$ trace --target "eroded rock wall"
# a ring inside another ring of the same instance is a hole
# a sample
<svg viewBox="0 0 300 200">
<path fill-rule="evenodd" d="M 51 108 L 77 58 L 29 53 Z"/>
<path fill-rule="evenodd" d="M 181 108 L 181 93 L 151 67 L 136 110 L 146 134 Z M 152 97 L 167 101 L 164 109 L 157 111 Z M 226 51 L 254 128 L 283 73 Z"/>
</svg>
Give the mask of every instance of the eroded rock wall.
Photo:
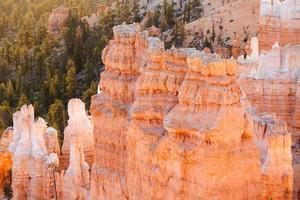
<svg viewBox="0 0 300 200">
<path fill-rule="evenodd" d="M 260 50 L 262 52 L 271 50 L 275 42 L 278 42 L 281 47 L 284 47 L 289 44 L 291 45 L 295 45 L 300 43 L 300 31 L 299 18 L 300 2 L 296 0 L 287 0 L 283 1 L 277 0 L 272 1 L 268 0 L 262 0 L 261 3 L 260 15 L 259 26 L 259 34 L 258 34 Z"/>
<path fill-rule="evenodd" d="M 140 32 L 137 24 L 131 25 L 121 25 L 114 28 L 115 39 L 111 41 L 103 53 L 103 61 L 106 66 L 105 71 L 101 74 L 100 93 L 93 97 L 91 108 L 94 124 L 95 161 L 92 168 L 90 199 L 97 199 L 203 199 L 266 199 L 267 195 L 275 191 L 274 199 L 284 196 L 286 189 L 291 190 L 292 172 L 290 163 L 291 153 L 288 149 L 291 135 L 278 129 L 267 134 L 275 133 L 279 135 L 275 141 L 266 136 L 261 139 L 267 146 L 263 152 L 255 140 L 255 135 L 262 132 L 248 128 L 250 122 L 254 124 L 253 119 L 248 118 L 244 105 L 241 101 L 242 93 L 236 80 L 237 66 L 235 60 L 223 60 L 211 54 L 201 53 L 193 49 L 172 49 L 165 51 L 163 44 L 158 38 L 149 37 L 147 32 Z M 261 156 L 268 156 L 267 162 L 261 162 Z M 269 182 L 273 179 L 279 181 L 273 184 Z M 284 183 L 280 182 L 278 177 L 283 177 Z M 273 143 L 280 143 L 280 149 Z M 282 167 L 277 168 L 277 163 L 281 163 Z M 276 155 L 282 149 L 283 153 Z M 269 163 L 267 169 L 265 163 Z"/>
<path fill-rule="evenodd" d="M 287 127 L 284 121 L 278 120 L 275 116 L 268 114 L 258 114 L 253 110 L 249 109 L 249 114 L 252 120 L 250 122 L 251 132 L 255 133 L 254 134 L 254 140 L 260 151 L 261 162 L 262 166 L 262 199 L 291 199 L 293 190 L 293 170 L 292 166 L 291 143 L 291 133 L 287 132 Z"/>
<path fill-rule="evenodd" d="M 298 67 L 300 51 L 299 45 L 294 45 L 283 47 L 280 46 L 275 44 L 271 50 L 260 55 L 257 70 L 253 70 L 248 76 L 244 76 L 239 79 L 242 89 L 245 93 L 251 104 L 254 107 L 260 112 L 272 113 L 276 114 L 277 118 L 283 121 L 287 124 L 288 131 L 291 133 L 292 141 L 293 166 L 294 170 L 293 186 L 294 198 L 297 198 L 300 187 L 300 178 L 298 174 L 300 168 L 299 159 L 300 161 L 299 146 L 300 132 L 297 120 L 299 114 L 298 110 L 299 94 L 298 87 L 299 89 L 299 67 Z"/>
</svg>

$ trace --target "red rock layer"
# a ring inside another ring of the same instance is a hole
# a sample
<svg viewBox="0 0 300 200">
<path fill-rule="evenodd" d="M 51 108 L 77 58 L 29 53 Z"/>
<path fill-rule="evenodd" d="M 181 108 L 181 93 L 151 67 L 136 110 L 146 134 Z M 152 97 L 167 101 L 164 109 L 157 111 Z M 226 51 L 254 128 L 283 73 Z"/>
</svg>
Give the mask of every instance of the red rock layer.
<svg viewBox="0 0 300 200">
<path fill-rule="evenodd" d="M 254 144 L 251 139 L 252 135 L 243 131 L 246 124 L 244 116 L 245 112 L 240 102 L 241 91 L 235 81 L 236 65 L 234 61 L 219 60 L 205 55 L 199 55 L 189 66 L 189 70 L 179 90 L 179 102 L 166 117 L 164 121 L 164 125 L 168 132 L 166 136 L 159 145 L 157 152 L 159 160 L 162 177 L 166 179 L 168 199 L 209 199 L 260 199 L 260 173 L 259 154 Z"/>
<path fill-rule="evenodd" d="M 290 189 L 291 177 L 290 165 L 289 135 L 279 129 L 274 132 L 280 136 L 274 141 L 267 136 L 260 140 L 269 145 L 267 153 L 254 143 L 254 133 L 262 133 L 248 128 L 250 121 L 241 102 L 241 91 L 236 79 L 237 69 L 235 60 L 223 60 L 211 54 L 201 53 L 193 49 L 172 49 L 165 51 L 163 43 L 157 38 L 149 37 L 149 32 L 139 32 L 138 25 L 122 25 L 114 28 L 115 39 L 111 41 L 103 54 L 103 60 L 106 66 L 105 70 L 101 75 L 101 93 L 93 97 L 91 109 L 94 125 L 95 162 L 92 168 L 90 199 L 130 199 L 134 200 L 163 199 L 264 199 L 264 195 L 274 191 L 274 198 L 279 197 L 286 188 Z M 280 163 L 287 168 L 288 175 L 284 177 L 285 183 L 280 183 L 278 178 L 284 172 L 283 168 L 276 169 L 276 163 Z M 286 152 L 277 155 L 278 149 L 277 143 L 285 144 L 281 146 Z M 265 162 L 260 163 L 260 155 L 267 155 L 269 159 Z M 277 179 L 273 185 L 270 181 L 273 177 Z M 265 169 L 262 177 L 261 168 Z M 269 167 L 265 167 L 266 162 Z M 277 170 L 278 174 L 273 173 Z"/>
<path fill-rule="evenodd" d="M 126 172 L 127 176 L 128 198 L 133 199 L 157 199 L 166 198 L 165 180 L 160 178 L 160 173 L 158 164 L 156 161 L 156 148 L 160 141 L 166 133 L 163 123 L 165 115 L 178 103 L 178 90 L 183 80 L 187 70 L 186 57 L 196 50 L 189 49 L 172 49 L 165 52 L 163 44 L 158 38 L 149 38 L 148 43 L 148 47 L 149 59 L 146 66 L 137 81 L 135 95 L 135 100 L 131 107 L 130 112 L 132 119 L 126 134 L 127 156 L 127 165 Z"/>
<path fill-rule="evenodd" d="M 11 128 L 7 128 L 2 134 L 0 138 L 0 197 L 1 199 L 4 198 L 3 187 L 4 189 L 4 184 L 10 184 L 10 178 L 11 180 L 10 174 L 12 166 L 12 158 L 11 154 L 8 150 L 8 145 L 11 143 L 12 139 L 13 131 Z"/>
<path fill-rule="evenodd" d="M 143 65 L 143 46 L 140 50 L 135 48 L 136 35 L 139 29 L 138 25 L 121 25 L 113 28 L 115 39 L 110 41 L 108 45 L 103 52 L 102 57 L 105 66 L 105 70 L 101 75 L 101 83 L 100 81 L 101 94 L 93 97 L 92 101 L 91 112 L 95 123 L 94 128 L 95 162 L 92 168 L 91 189 L 91 199 L 126 199 L 126 192 L 125 169 L 126 159 L 126 140 L 125 133 L 128 127 L 129 122 L 128 113 L 129 109 L 134 97 L 134 91 L 135 85 L 139 72 L 138 66 Z M 140 55 L 139 60 L 140 64 L 135 63 L 135 55 Z"/>
</svg>

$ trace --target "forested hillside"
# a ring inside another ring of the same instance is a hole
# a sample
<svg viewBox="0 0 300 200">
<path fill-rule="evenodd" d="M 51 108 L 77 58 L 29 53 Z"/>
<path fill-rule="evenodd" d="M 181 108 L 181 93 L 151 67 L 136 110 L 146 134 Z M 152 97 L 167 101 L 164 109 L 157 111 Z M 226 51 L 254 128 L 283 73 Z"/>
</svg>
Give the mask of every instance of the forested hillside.
<svg viewBox="0 0 300 200">
<path fill-rule="evenodd" d="M 101 53 L 107 42 L 112 36 L 112 27 L 124 21 L 129 23 L 137 19 L 131 15 L 133 9 L 126 4 L 117 6 L 116 10 L 110 10 L 108 13 L 101 15 L 99 25 L 92 29 L 90 29 L 85 21 L 81 20 L 81 18 L 97 11 L 98 6 L 104 1 L 98 0 L 2 0 L 0 3 L 0 132 L 12 124 L 12 113 L 19 109 L 24 103 L 32 103 L 38 116 L 44 117 L 48 121 L 49 125 L 61 131 L 64 130 L 67 118 L 66 111 L 67 102 L 70 98 L 77 97 L 85 101 L 86 105 L 89 105 L 90 97 L 96 93 L 99 72 L 102 68 L 101 57 Z M 60 31 L 60 35 L 56 37 L 51 36 L 47 31 L 48 19 L 51 10 L 63 4 L 70 9 L 70 14 L 66 26 Z"/>
</svg>

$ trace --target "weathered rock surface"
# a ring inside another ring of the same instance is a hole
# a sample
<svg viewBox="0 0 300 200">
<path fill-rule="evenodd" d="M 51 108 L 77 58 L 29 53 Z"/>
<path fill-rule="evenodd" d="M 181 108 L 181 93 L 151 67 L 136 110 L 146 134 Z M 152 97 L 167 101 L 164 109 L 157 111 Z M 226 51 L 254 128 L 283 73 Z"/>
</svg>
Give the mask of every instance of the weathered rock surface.
<svg viewBox="0 0 300 200">
<path fill-rule="evenodd" d="M 113 27 L 115 39 L 111 41 L 103 53 L 103 61 L 106 66 L 105 71 L 101 74 L 100 93 L 93 97 L 91 108 L 94 124 L 95 162 L 92 166 L 90 199 L 97 199 L 240 199 L 266 199 L 270 193 L 275 199 L 290 198 L 290 196 L 284 196 L 292 187 L 291 153 L 289 149 L 291 142 L 290 135 L 286 132 L 285 125 L 274 120 L 266 120 L 268 129 L 265 135 L 261 133 L 260 129 L 265 119 L 254 120 L 249 118 L 244 106 L 241 102 L 242 93 L 236 80 L 237 66 L 235 60 L 223 60 L 211 54 L 201 53 L 193 49 L 172 49 L 165 51 L 163 43 L 157 38 L 148 37 L 148 32 L 140 32 L 137 24 Z M 250 123 L 259 125 L 249 128 Z M 281 165 L 277 170 L 277 163 Z"/>
<path fill-rule="evenodd" d="M 300 188 L 300 178 L 297 172 L 299 171 L 300 164 L 299 163 L 300 158 L 299 147 L 300 132 L 297 120 L 299 116 L 298 107 L 299 92 L 298 92 L 299 82 L 298 84 L 300 70 L 298 66 L 299 61 L 300 49 L 299 45 L 295 45 L 283 47 L 279 47 L 278 45 L 274 45 L 271 51 L 265 52 L 260 55 L 257 70 L 253 70 L 249 76 L 243 77 L 240 80 L 241 85 L 243 90 L 249 99 L 252 106 L 256 108 L 259 112 L 274 113 L 279 119 L 284 121 L 288 125 L 288 129 L 292 134 L 293 155 L 294 181 L 293 187 L 294 193 L 295 199 Z"/>
<path fill-rule="evenodd" d="M 58 158 L 57 154 L 48 154 L 43 136 L 46 131 L 47 126 L 44 120 L 40 118 L 36 121 L 34 119 L 34 112 L 33 107 L 24 105 L 19 112 L 14 113 L 13 118 L 14 129 L 13 132 L 13 140 L 8 149 L 12 152 L 13 161 L 12 174 L 12 179 L 13 199 L 19 200 L 28 199 L 50 199 L 54 197 L 56 191 L 52 173 L 51 168 L 58 165 Z"/>
<path fill-rule="evenodd" d="M 258 147 L 260 151 L 262 167 L 262 199 L 292 199 L 293 183 L 293 171 L 292 166 L 291 143 L 291 134 L 287 130 L 286 124 L 282 121 L 278 120 L 275 116 L 264 114 L 258 114 L 252 111 L 250 111 L 251 120 L 248 128 L 251 128 L 251 132 L 254 132 L 254 140 Z"/>
<path fill-rule="evenodd" d="M 60 167 L 63 169 L 67 169 L 69 165 L 70 155 L 70 149 L 71 139 L 73 135 L 78 135 L 81 139 L 83 145 L 83 149 L 85 157 L 85 160 L 91 167 L 94 161 L 94 152 L 93 131 L 93 127 L 92 123 L 87 114 L 85 108 L 85 104 L 79 99 L 70 99 L 68 105 L 68 113 L 69 117 L 68 124 L 64 131 L 64 142 L 62 148 L 62 153 Z"/>
<path fill-rule="evenodd" d="M 59 155 L 60 155 L 60 148 L 59 144 L 57 131 L 53 128 L 52 127 L 48 127 L 45 132 L 43 136 L 47 150 L 48 153 L 55 153 Z"/>
<path fill-rule="evenodd" d="M 70 10 L 64 6 L 62 5 L 57 8 L 53 9 L 51 13 L 50 14 L 48 21 L 48 29 L 49 33 L 53 35 L 54 36 L 58 36 L 60 32 L 60 31 L 65 25 L 70 14 Z"/>
<path fill-rule="evenodd" d="M 101 81 L 100 83 L 101 93 L 92 99 L 91 111 L 94 123 L 95 162 L 92 168 L 91 181 L 91 199 L 125 199 L 126 195 L 125 169 L 126 165 L 126 137 L 125 133 L 129 125 L 128 111 L 133 101 L 135 85 L 139 72 L 139 66 L 144 66 L 146 58 L 145 50 L 143 41 L 140 41 L 138 50 L 135 46 L 136 44 L 135 37 L 139 30 L 139 26 L 135 25 L 130 25 L 118 26 L 113 28 L 115 39 L 110 41 L 108 46 L 104 50 L 102 54 L 102 59 L 105 66 L 105 70 L 101 75 Z"/>
<path fill-rule="evenodd" d="M 300 44 L 300 19 L 299 21 L 300 2 L 296 0 L 288 0 L 282 1 L 276 0 L 272 1 L 268 0 L 261 0 L 261 4 L 259 26 L 259 34 L 258 36 L 259 40 L 260 52 L 267 51 L 271 50 L 275 42 L 279 42 L 279 46 L 284 47 L 289 44 L 291 45 Z"/>
<path fill-rule="evenodd" d="M 64 175 L 63 184 L 63 199 L 68 200 L 82 200 L 86 199 L 88 195 L 89 185 L 89 166 L 87 162 L 85 160 L 83 148 L 83 143 L 81 135 L 77 134 L 73 134 L 72 136 L 71 134 L 70 155 L 70 163 L 67 170 Z"/>
</svg>

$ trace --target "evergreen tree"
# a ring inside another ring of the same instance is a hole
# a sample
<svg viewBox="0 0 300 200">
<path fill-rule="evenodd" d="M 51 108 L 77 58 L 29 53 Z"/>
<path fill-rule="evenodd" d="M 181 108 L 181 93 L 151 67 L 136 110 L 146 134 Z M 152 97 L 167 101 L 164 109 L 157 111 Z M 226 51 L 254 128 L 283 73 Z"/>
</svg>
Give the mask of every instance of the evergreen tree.
<svg viewBox="0 0 300 200">
<path fill-rule="evenodd" d="M 48 113 L 48 121 L 50 126 L 54 128 L 58 131 L 58 136 L 60 144 L 61 145 L 62 145 L 64 136 L 63 132 L 66 126 L 66 112 L 62 101 L 58 99 L 56 99 L 54 103 L 50 105 Z"/>
<path fill-rule="evenodd" d="M 176 47 L 178 47 L 182 46 L 183 40 L 184 42 L 185 33 L 184 24 L 183 20 L 176 20 L 175 26 L 173 30 L 173 33 L 172 33 L 174 37 L 173 40 L 175 41 L 173 41 Z"/>
<path fill-rule="evenodd" d="M 49 93 L 51 98 L 51 102 L 53 102 L 58 96 L 58 89 L 59 81 L 57 73 L 56 72 L 50 82 L 49 89 Z"/>
<path fill-rule="evenodd" d="M 140 15 L 139 14 L 139 5 L 137 0 L 134 0 L 133 3 L 132 9 L 131 12 L 133 16 L 132 19 L 133 17 L 132 21 L 135 22 L 141 22 L 142 19 Z"/>
<path fill-rule="evenodd" d="M 8 102 L 6 101 L 4 101 L 0 106 L 0 133 L 1 133 L 8 127 L 12 125 L 12 111 L 10 106 Z"/>
<path fill-rule="evenodd" d="M 85 103 L 86 101 L 86 106 L 88 110 L 89 108 L 89 106 L 91 101 L 91 97 L 97 93 L 97 87 L 98 87 L 95 81 L 92 81 L 89 88 L 84 92 L 84 94 L 83 99 Z"/>
<path fill-rule="evenodd" d="M 21 94 L 21 95 L 18 101 L 17 110 L 18 110 L 24 105 L 28 103 L 28 99 L 25 94 Z"/>
<path fill-rule="evenodd" d="M 0 86 L 0 99 L 3 100 L 5 99 L 6 87 L 4 83 L 1 83 Z"/>
<path fill-rule="evenodd" d="M 10 105 L 14 105 L 14 87 L 11 80 L 9 80 L 6 85 L 6 91 L 5 95 L 6 99 L 9 103 Z"/>
<path fill-rule="evenodd" d="M 73 65 L 70 69 L 69 67 L 66 77 L 66 87 L 67 95 L 69 99 L 74 97 L 76 94 L 75 95 L 76 87 L 76 70 L 74 66 Z"/>
</svg>

